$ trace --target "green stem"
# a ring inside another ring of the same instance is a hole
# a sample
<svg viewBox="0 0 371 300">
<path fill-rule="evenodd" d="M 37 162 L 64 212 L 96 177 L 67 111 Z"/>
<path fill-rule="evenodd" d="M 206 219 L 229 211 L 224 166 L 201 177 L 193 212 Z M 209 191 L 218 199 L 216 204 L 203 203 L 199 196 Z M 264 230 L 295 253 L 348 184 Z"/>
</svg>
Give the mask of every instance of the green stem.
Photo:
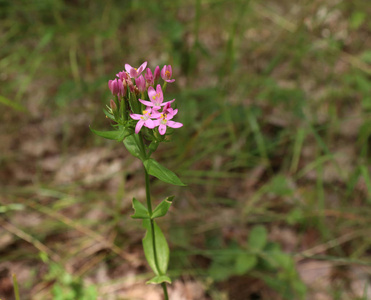
<svg viewBox="0 0 371 300">
<path fill-rule="evenodd" d="M 152 206 L 150 194 L 150 188 L 149 175 L 146 169 L 144 167 L 145 173 L 145 178 L 146 194 L 146 198 L 148 211 L 151 216 L 152 214 Z M 158 264 L 156 246 L 155 238 L 154 221 L 153 219 L 150 219 L 151 227 L 152 238 L 152 242 L 154 257 L 156 268 L 160 274 L 160 270 Z M 164 299 L 167 300 L 169 299 L 168 296 L 167 290 L 166 283 L 161 283 L 162 287 L 164 291 Z"/>
<path fill-rule="evenodd" d="M 20 300 L 19 291 L 17 279 L 15 274 L 13 274 L 13 282 L 14 290 L 15 298 L 16 300 Z"/>
<path fill-rule="evenodd" d="M 147 207 L 150 215 L 152 215 L 152 207 L 150 194 L 150 190 L 149 175 L 146 169 L 144 167 L 145 173 L 145 181 L 146 191 L 146 195 Z"/>
<path fill-rule="evenodd" d="M 162 88 L 163 94 L 165 91 L 167 86 L 167 82 L 165 81 Z"/>
<path fill-rule="evenodd" d="M 170 299 L 168 297 L 167 287 L 165 282 L 163 282 L 162 284 L 161 282 L 162 289 L 163 287 L 164 295 L 165 300 L 166 300 Z"/>
</svg>

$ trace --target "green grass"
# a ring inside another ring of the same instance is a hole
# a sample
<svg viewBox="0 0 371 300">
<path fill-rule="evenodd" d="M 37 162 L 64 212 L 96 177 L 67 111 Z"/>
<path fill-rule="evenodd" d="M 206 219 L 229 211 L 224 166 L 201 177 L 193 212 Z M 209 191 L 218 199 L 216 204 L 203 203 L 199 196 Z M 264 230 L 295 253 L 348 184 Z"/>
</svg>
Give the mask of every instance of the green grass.
<svg viewBox="0 0 371 300">
<path fill-rule="evenodd" d="M 347 267 L 347 272 L 335 272 L 324 293 L 335 299 L 363 299 L 344 283 L 353 281 L 352 271 L 362 264 L 369 266 L 370 239 L 368 235 L 371 192 L 369 140 L 370 136 L 370 40 L 370 7 L 360 0 L 348 2 L 327 1 L 323 2 L 303 1 L 295 5 L 288 1 L 221 1 L 213 0 L 179 1 L 17 1 L 0 1 L 0 144 L 0 224 L 11 237 L 10 242 L 0 249 L 0 262 L 23 263 L 24 268 L 31 271 L 42 266 L 43 270 L 35 279 L 17 276 L 21 299 L 47 299 L 47 294 L 75 293 L 74 287 L 84 295 L 107 295 L 118 291 L 103 286 L 113 284 L 127 275 L 121 265 L 133 271 L 137 282 L 145 282 L 145 272 L 137 267 L 145 264 L 140 245 L 143 232 L 139 224 L 130 220 L 131 209 L 130 198 L 141 193 L 141 171 L 120 145 L 95 137 L 88 128 L 110 128 L 102 110 L 110 98 L 107 82 L 128 63 L 135 66 L 148 59 L 150 67 L 172 63 L 175 83 L 167 87 L 167 97 L 177 99 L 179 112 L 176 119 L 185 126 L 174 134 L 172 143 L 162 145 L 154 156 L 176 172 L 190 187 L 171 189 L 154 180 L 153 194 L 156 203 L 170 193 L 176 195 L 170 221 L 162 223 L 174 254 L 170 268 L 176 278 L 199 281 L 210 299 L 233 299 L 239 282 L 261 282 L 265 291 L 258 295 L 252 290 L 245 290 L 242 299 L 255 296 L 259 299 L 295 299 L 290 292 L 280 290 L 278 285 L 295 284 L 294 275 L 259 264 L 245 276 L 232 274 L 220 283 L 208 269 L 218 258 L 216 252 L 227 255 L 234 244 L 238 251 L 250 251 L 244 243 L 254 225 L 264 224 L 273 242 L 278 242 L 300 270 L 304 261 L 323 261 Z M 293 246 L 272 232 L 289 228 L 293 234 Z M 107 282 L 98 281 L 96 274 L 101 268 L 109 270 Z M 82 282 L 87 278 L 98 287 L 94 291 Z M 61 280 L 52 272 L 55 268 L 67 276 Z M 307 285 L 308 295 L 320 288 Z M 48 254 L 48 259 L 41 260 L 39 252 Z M 12 297 L 0 292 L 0 298 Z"/>
</svg>

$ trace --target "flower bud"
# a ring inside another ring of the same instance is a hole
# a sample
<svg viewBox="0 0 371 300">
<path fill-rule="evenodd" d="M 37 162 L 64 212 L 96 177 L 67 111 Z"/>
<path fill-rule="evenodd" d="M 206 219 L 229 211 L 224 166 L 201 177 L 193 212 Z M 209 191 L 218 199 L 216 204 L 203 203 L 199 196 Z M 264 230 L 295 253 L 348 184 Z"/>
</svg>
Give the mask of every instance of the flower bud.
<svg viewBox="0 0 371 300">
<path fill-rule="evenodd" d="M 141 75 L 135 79 L 136 85 L 140 93 L 144 93 L 142 92 L 146 91 L 146 83 L 144 77 Z"/>
<path fill-rule="evenodd" d="M 124 79 L 128 79 L 129 78 L 129 74 L 128 76 L 127 72 L 123 71 L 121 71 L 117 74 L 115 75 L 119 78 L 120 78 L 121 81 L 124 81 Z"/>
<path fill-rule="evenodd" d="M 111 99 L 110 102 L 110 106 L 112 110 L 112 111 L 116 111 L 117 110 L 117 106 L 115 102 Z"/>
<path fill-rule="evenodd" d="M 151 68 L 147 68 L 146 72 L 145 77 L 146 80 L 148 85 L 152 85 L 153 87 L 154 83 L 154 78 L 151 70 L 149 69 Z"/>
<path fill-rule="evenodd" d="M 119 88 L 117 79 L 113 79 L 115 80 L 109 80 L 108 84 L 109 90 L 110 88 L 111 92 L 114 96 L 118 95 L 119 91 Z"/>
<path fill-rule="evenodd" d="M 157 65 L 154 71 L 154 79 L 155 81 L 159 79 L 160 77 L 160 67 L 158 66 Z"/>
<path fill-rule="evenodd" d="M 118 96 L 122 97 L 124 95 L 124 91 L 122 81 L 119 79 L 117 79 L 118 92 Z"/>
</svg>

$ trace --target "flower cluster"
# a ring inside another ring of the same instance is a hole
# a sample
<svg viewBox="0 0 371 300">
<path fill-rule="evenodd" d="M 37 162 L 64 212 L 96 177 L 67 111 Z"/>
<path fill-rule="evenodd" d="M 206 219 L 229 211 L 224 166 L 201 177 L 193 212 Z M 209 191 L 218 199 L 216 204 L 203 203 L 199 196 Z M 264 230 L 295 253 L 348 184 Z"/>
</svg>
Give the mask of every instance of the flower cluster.
<svg viewBox="0 0 371 300">
<path fill-rule="evenodd" d="M 110 111 L 114 120 L 123 125 L 130 123 L 129 115 L 132 120 L 137 121 L 135 128 L 135 132 L 137 135 L 143 126 L 153 130 L 161 135 L 165 135 L 168 127 L 175 128 L 179 128 L 184 125 L 178 122 L 172 121 L 173 117 L 177 114 L 178 110 L 171 107 L 175 99 L 164 103 L 164 93 L 167 83 L 171 83 L 175 81 L 172 77 L 172 66 L 166 65 L 160 70 L 160 66 L 156 66 L 153 73 L 150 68 L 146 68 L 148 62 L 144 62 L 139 68 L 135 68 L 125 63 L 125 69 L 117 74 L 115 79 L 108 82 L 108 86 L 116 101 L 110 100 Z M 161 77 L 163 81 L 163 86 L 158 82 Z M 145 70 L 145 76 L 141 75 Z"/>
</svg>

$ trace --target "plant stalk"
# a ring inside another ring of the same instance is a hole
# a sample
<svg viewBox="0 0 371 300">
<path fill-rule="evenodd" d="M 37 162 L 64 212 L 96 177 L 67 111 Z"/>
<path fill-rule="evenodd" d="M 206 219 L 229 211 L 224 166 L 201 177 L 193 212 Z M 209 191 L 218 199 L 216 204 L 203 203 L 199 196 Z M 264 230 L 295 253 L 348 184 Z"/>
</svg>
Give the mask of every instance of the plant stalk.
<svg viewBox="0 0 371 300">
<path fill-rule="evenodd" d="M 13 283 L 15 298 L 16 300 L 20 300 L 19 290 L 18 285 L 17 279 L 15 274 L 13 274 Z"/>
<path fill-rule="evenodd" d="M 148 211 L 151 216 L 152 214 L 152 206 L 150 194 L 150 188 L 149 175 L 146 169 L 144 167 L 145 175 L 146 197 Z M 160 274 L 160 270 L 158 266 L 157 256 L 155 238 L 154 224 L 154 220 L 150 219 L 151 226 L 152 240 L 154 257 L 156 268 Z M 161 285 L 163 289 L 164 293 L 164 299 L 167 300 L 169 299 L 168 296 L 166 283 L 164 281 Z"/>
</svg>

